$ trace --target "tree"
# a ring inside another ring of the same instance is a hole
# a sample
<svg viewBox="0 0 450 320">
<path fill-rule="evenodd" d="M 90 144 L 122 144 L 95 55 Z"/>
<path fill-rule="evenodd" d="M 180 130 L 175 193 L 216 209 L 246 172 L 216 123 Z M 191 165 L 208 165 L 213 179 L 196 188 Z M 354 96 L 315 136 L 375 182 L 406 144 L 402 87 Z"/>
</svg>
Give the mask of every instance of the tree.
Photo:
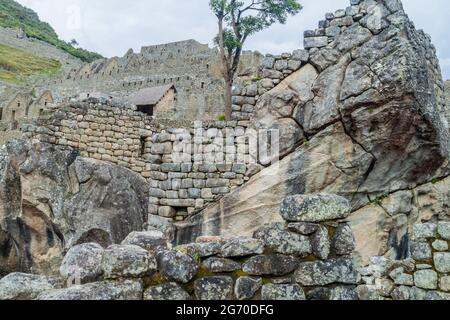
<svg viewBox="0 0 450 320">
<path fill-rule="evenodd" d="M 289 16 L 297 14 L 303 7 L 295 0 L 210 0 L 210 5 L 211 9 L 218 19 L 218 34 L 215 41 L 219 48 L 219 53 L 221 58 L 223 74 L 226 85 L 225 104 L 225 116 L 227 120 L 231 120 L 232 106 L 232 90 L 233 80 L 237 71 L 245 42 L 250 36 L 267 28 L 276 23 L 280 23 L 284 24 Z"/>
<path fill-rule="evenodd" d="M 77 39 L 73 39 L 68 43 L 72 46 L 75 47 L 79 46 L 79 43 L 75 40 Z"/>
</svg>

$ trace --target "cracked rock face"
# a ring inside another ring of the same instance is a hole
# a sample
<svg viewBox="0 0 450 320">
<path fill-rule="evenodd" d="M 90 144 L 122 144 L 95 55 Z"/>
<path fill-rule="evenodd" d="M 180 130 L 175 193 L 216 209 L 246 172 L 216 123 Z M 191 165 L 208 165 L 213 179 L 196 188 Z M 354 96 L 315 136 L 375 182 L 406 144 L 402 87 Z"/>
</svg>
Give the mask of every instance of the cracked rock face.
<svg viewBox="0 0 450 320">
<path fill-rule="evenodd" d="M 78 244 L 94 242 L 104 247 L 121 242 L 131 231 L 140 231 L 147 218 L 148 195 L 145 180 L 129 170 L 94 160 L 79 158 L 76 153 L 44 143 L 16 140 L 8 143 L 5 149 L 0 150 L 0 247 L 4 249 L 0 258 L 0 274 L 17 271 L 50 274 L 58 274 L 64 251 Z"/>
<path fill-rule="evenodd" d="M 388 254 L 403 259 L 408 247 L 408 226 L 420 220 L 430 220 L 433 215 L 446 216 L 450 205 L 446 177 L 450 174 L 449 109 L 445 102 L 445 88 L 435 50 L 428 35 L 416 29 L 404 11 L 401 2 L 396 0 L 367 0 L 352 2 L 352 7 L 337 17 L 330 15 L 320 24 L 325 30 L 305 32 L 308 60 L 298 69 L 259 97 L 250 126 L 258 129 L 269 128 L 280 121 L 295 120 L 284 132 L 280 141 L 281 161 L 271 166 L 269 159 L 260 159 L 266 167 L 247 182 L 183 223 L 178 224 L 177 241 L 188 242 L 202 235 L 250 236 L 260 227 L 268 223 L 281 222 L 278 214 L 282 200 L 290 195 L 332 193 L 346 198 L 350 203 L 353 212 L 348 218 L 356 240 L 356 250 L 361 260 L 367 262 L 370 256 Z"/>
</svg>

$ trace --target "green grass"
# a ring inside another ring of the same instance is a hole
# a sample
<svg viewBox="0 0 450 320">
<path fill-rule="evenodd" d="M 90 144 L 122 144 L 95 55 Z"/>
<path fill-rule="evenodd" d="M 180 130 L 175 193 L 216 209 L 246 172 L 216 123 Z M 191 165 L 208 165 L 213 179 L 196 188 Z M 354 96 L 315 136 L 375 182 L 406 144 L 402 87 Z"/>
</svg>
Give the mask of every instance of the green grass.
<svg viewBox="0 0 450 320">
<path fill-rule="evenodd" d="M 15 83 L 20 83 L 20 78 L 30 76 L 34 74 L 41 74 L 54 75 L 61 67 L 61 63 L 54 59 L 49 59 L 40 57 L 15 48 L 0 44 L 0 80 Z"/>
<path fill-rule="evenodd" d="M 41 21 L 36 13 L 32 10 L 23 6 L 12 0 L 0 0 L 0 26 L 7 28 L 22 28 L 28 37 L 38 39 L 46 42 L 86 62 L 90 62 L 102 58 L 102 56 L 96 53 L 85 50 L 80 48 L 76 48 L 64 41 L 60 40 L 53 28 L 47 23 Z"/>
</svg>

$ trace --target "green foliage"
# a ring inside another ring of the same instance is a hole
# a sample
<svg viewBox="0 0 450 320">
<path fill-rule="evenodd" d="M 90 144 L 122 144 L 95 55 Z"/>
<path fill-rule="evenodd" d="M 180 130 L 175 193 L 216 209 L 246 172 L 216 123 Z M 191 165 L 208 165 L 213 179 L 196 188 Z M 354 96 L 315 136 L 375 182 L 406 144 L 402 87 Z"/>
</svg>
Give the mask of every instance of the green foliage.
<svg viewBox="0 0 450 320">
<path fill-rule="evenodd" d="M 226 116 L 222 114 L 218 116 L 217 115 L 217 120 L 220 121 L 226 121 Z"/>
<path fill-rule="evenodd" d="M 232 30 L 228 28 L 225 28 L 223 33 L 224 41 L 224 47 L 227 52 L 232 53 L 236 48 L 240 48 L 242 46 L 241 43 Z M 219 35 L 218 35 L 214 38 L 214 42 L 218 47 L 220 44 L 219 39 Z"/>
<path fill-rule="evenodd" d="M 252 77 L 251 81 L 253 82 L 257 82 L 263 79 L 261 76 L 255 76 L 253 77 Z"/>
<path fill-rule="evenodd" d="M 246 39 L 250 36 L 263 30 L 276 23 L 284 24 L 289 16 L 297 14 L 303 7 L 295 0 L 249 0 L 245 1 L 231 0 L 210 0 L 210 8 L 217 17 L 224 20 L 226 24 L 224 31 L 224 46 L 228 49 L 242 48 Z"/>
<path fill-rule="evenodd" d="M 42 22 L 34 11 L 21 5 L 13 0 L 0 0 L 0 26 L 7 28 L 22 28 L 27 36 L 31 38 L 35 38 L 46 42 L 86 62 L 90 62 L 102 58 L 102 56 L 96 53 L 85 50 L 80 48 L 76 48 L 70 44 L 60 39 L 52 27 L 48 23 Z"/>
<path fill-rule="evenodd" d="M 20 83 L 20 77 L 26 77 L 36 73 L 52 75 L 56 73 L 61 68 L 61 64 L 58 60 L 44 58 L 31 54 L 21 50 L 0 44 L 0 80 L 16 83 Z"/>
<path fill-rule="evenodd" d="M 436 178 L 432 179 L 431 183 L 434 185 L 435 185 L 440 182 L 440 179 Z"/>
<path fill-rule="evenodd" d="M 215 43 L 219 46 L 223 68 L 222 70 L 225 82 L 227 85 L 225 97 L 225 110 L 227 120 L 231 120 L 232 108 L 231 89 L 232 83 L 238 68 L 244 45 L 248 37 L 269 27 L 275 23 L 280 23 L 284 24 L 289 16 L 297 14 L 302 8 L 297 0 L 209 0 L 210 7 L 218 20 L 218 34 L 215 39 Z"/>
<path fill-rule="evenodd" d="M 381 206 L 384 200 L 388 198 L 390 196 L 387 194 L 380 196 L 373 200 L 372 203 L 373 204 L 375 204 Z"/>
</svg>

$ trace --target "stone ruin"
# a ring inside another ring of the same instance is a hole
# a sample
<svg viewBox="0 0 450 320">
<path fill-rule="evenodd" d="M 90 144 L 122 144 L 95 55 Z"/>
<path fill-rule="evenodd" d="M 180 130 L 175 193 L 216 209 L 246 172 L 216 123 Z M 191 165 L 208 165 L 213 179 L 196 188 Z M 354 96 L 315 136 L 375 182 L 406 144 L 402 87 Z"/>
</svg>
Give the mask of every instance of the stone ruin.
<svg viewBox="0 0 450 320">
<path fill-rule="evenodd" d="M 429 36 L 416 29 L 405 13 L 399 0 L 352 0 L 349 8 L 327 15 L 316 30 L 306 31 L 304 49 L 277 56 L 266 55 L 257 68 L 258 76 L 242 73 L 233 87 L 233 122 L 209 121 L 205 122 L 156 120 L 141 113 L 134 106 L 94 97 L 53 106 L 36 120 L 21 124 L 24 140 L 11 141 L 0 153 L 0 246 L 5 252 L 0 257 L 0 274 L 9 275 L 0 280 L 0 291 L 5 299 L 142 299 L 223 299 L 448 299 L 450 195 L 449 110 L 438 60 Z M 279 162 L 269 153 L 252 154 L 255 138 L 279 149 Z M 74 280 L 73 265 L 81 275 L 81 285 L 66 288 L 65 279 Z M 279 145 L 254 133 L 279 132 Z M 84 265 L 77 256 L 92 255 L 93 265 Z M 179 261 L 184 270 L 173 271 L 172 260 Z M 13 283 L 30 282 L 23 290 Z M 152 54 L 156 48 L 146 48 L 141 54 Z M 241 252 L 227 255 L 227 249 Z M 312 274 L 312 270 L 321 270 L 320 275 Z M 34 276 L 14 272 L 39 274 Z"/>
<path fill-rule="evenodd" d="M 131 233 L 118 245 L 112 245 L 106 248 L 97 243 L 85 243 L 74 246 L 67 252 L 59 268 L 60 276 L 56 277 L 18 273 L 11 273 L 0 280 L 0 300 L 30 299 L 43 300 L 233 300 L 418 300 L 450 300 L 450 253 L 449 249 L 450 231 L 450 222 L 429 223 L 414 225 L 414 240 L 410 259 L 396 261 L 381 257 L 374 257 L 368 267 L 359 269 L 352 258 L 355 242 L 351 228 L 344 220 L 351 212 L 350 203 L 344 198 L 328 194 L 310 196 L 298 195 L 286 198 L 281 207 L 281 215 L 286 222 L 266 225 L 257 230 L 251 238 L 234 238 L 206 237 L 200 238 L 194 243 L 173 247 L 159 230 Z"/>
<path fill-rule="evenodd" d="M 60 74 L 43 81 L 37 81 L 34 85 L 34 90 L 39 93 L 50 90 L 54 96 L 56 101 L 61 102 L 73 99 L 81 100 L 87 97 L 106 97 L 121 101 L 129 101 L 133 94 L 144 88 L 174 85 L 177 91 L 175 107 L 173 111 L 163 110 L 159 116 L 170 119 L 195 119 L 214 120 L 224 114 L 224 93 L 225 87 L 220 68 L 221 64 L 217 50 L 209 47 L 194 40 L 187 40 L 178 42 L 142 47 L 140 53 L 134 53 L 131 48 L 124 56 L 100 60 L 90 63 L 72 66 L 69 70 L 64 69 Z M 257 70 L 261 57 L 259 53 L 246 51 L 243 55 L 239 72 L 247 77 L 257 76 Z M 6 105 L 12 98 L 9 93 L 6 97 L 0 96 L 0 101 L 4 98 Z"/>
</svg>

